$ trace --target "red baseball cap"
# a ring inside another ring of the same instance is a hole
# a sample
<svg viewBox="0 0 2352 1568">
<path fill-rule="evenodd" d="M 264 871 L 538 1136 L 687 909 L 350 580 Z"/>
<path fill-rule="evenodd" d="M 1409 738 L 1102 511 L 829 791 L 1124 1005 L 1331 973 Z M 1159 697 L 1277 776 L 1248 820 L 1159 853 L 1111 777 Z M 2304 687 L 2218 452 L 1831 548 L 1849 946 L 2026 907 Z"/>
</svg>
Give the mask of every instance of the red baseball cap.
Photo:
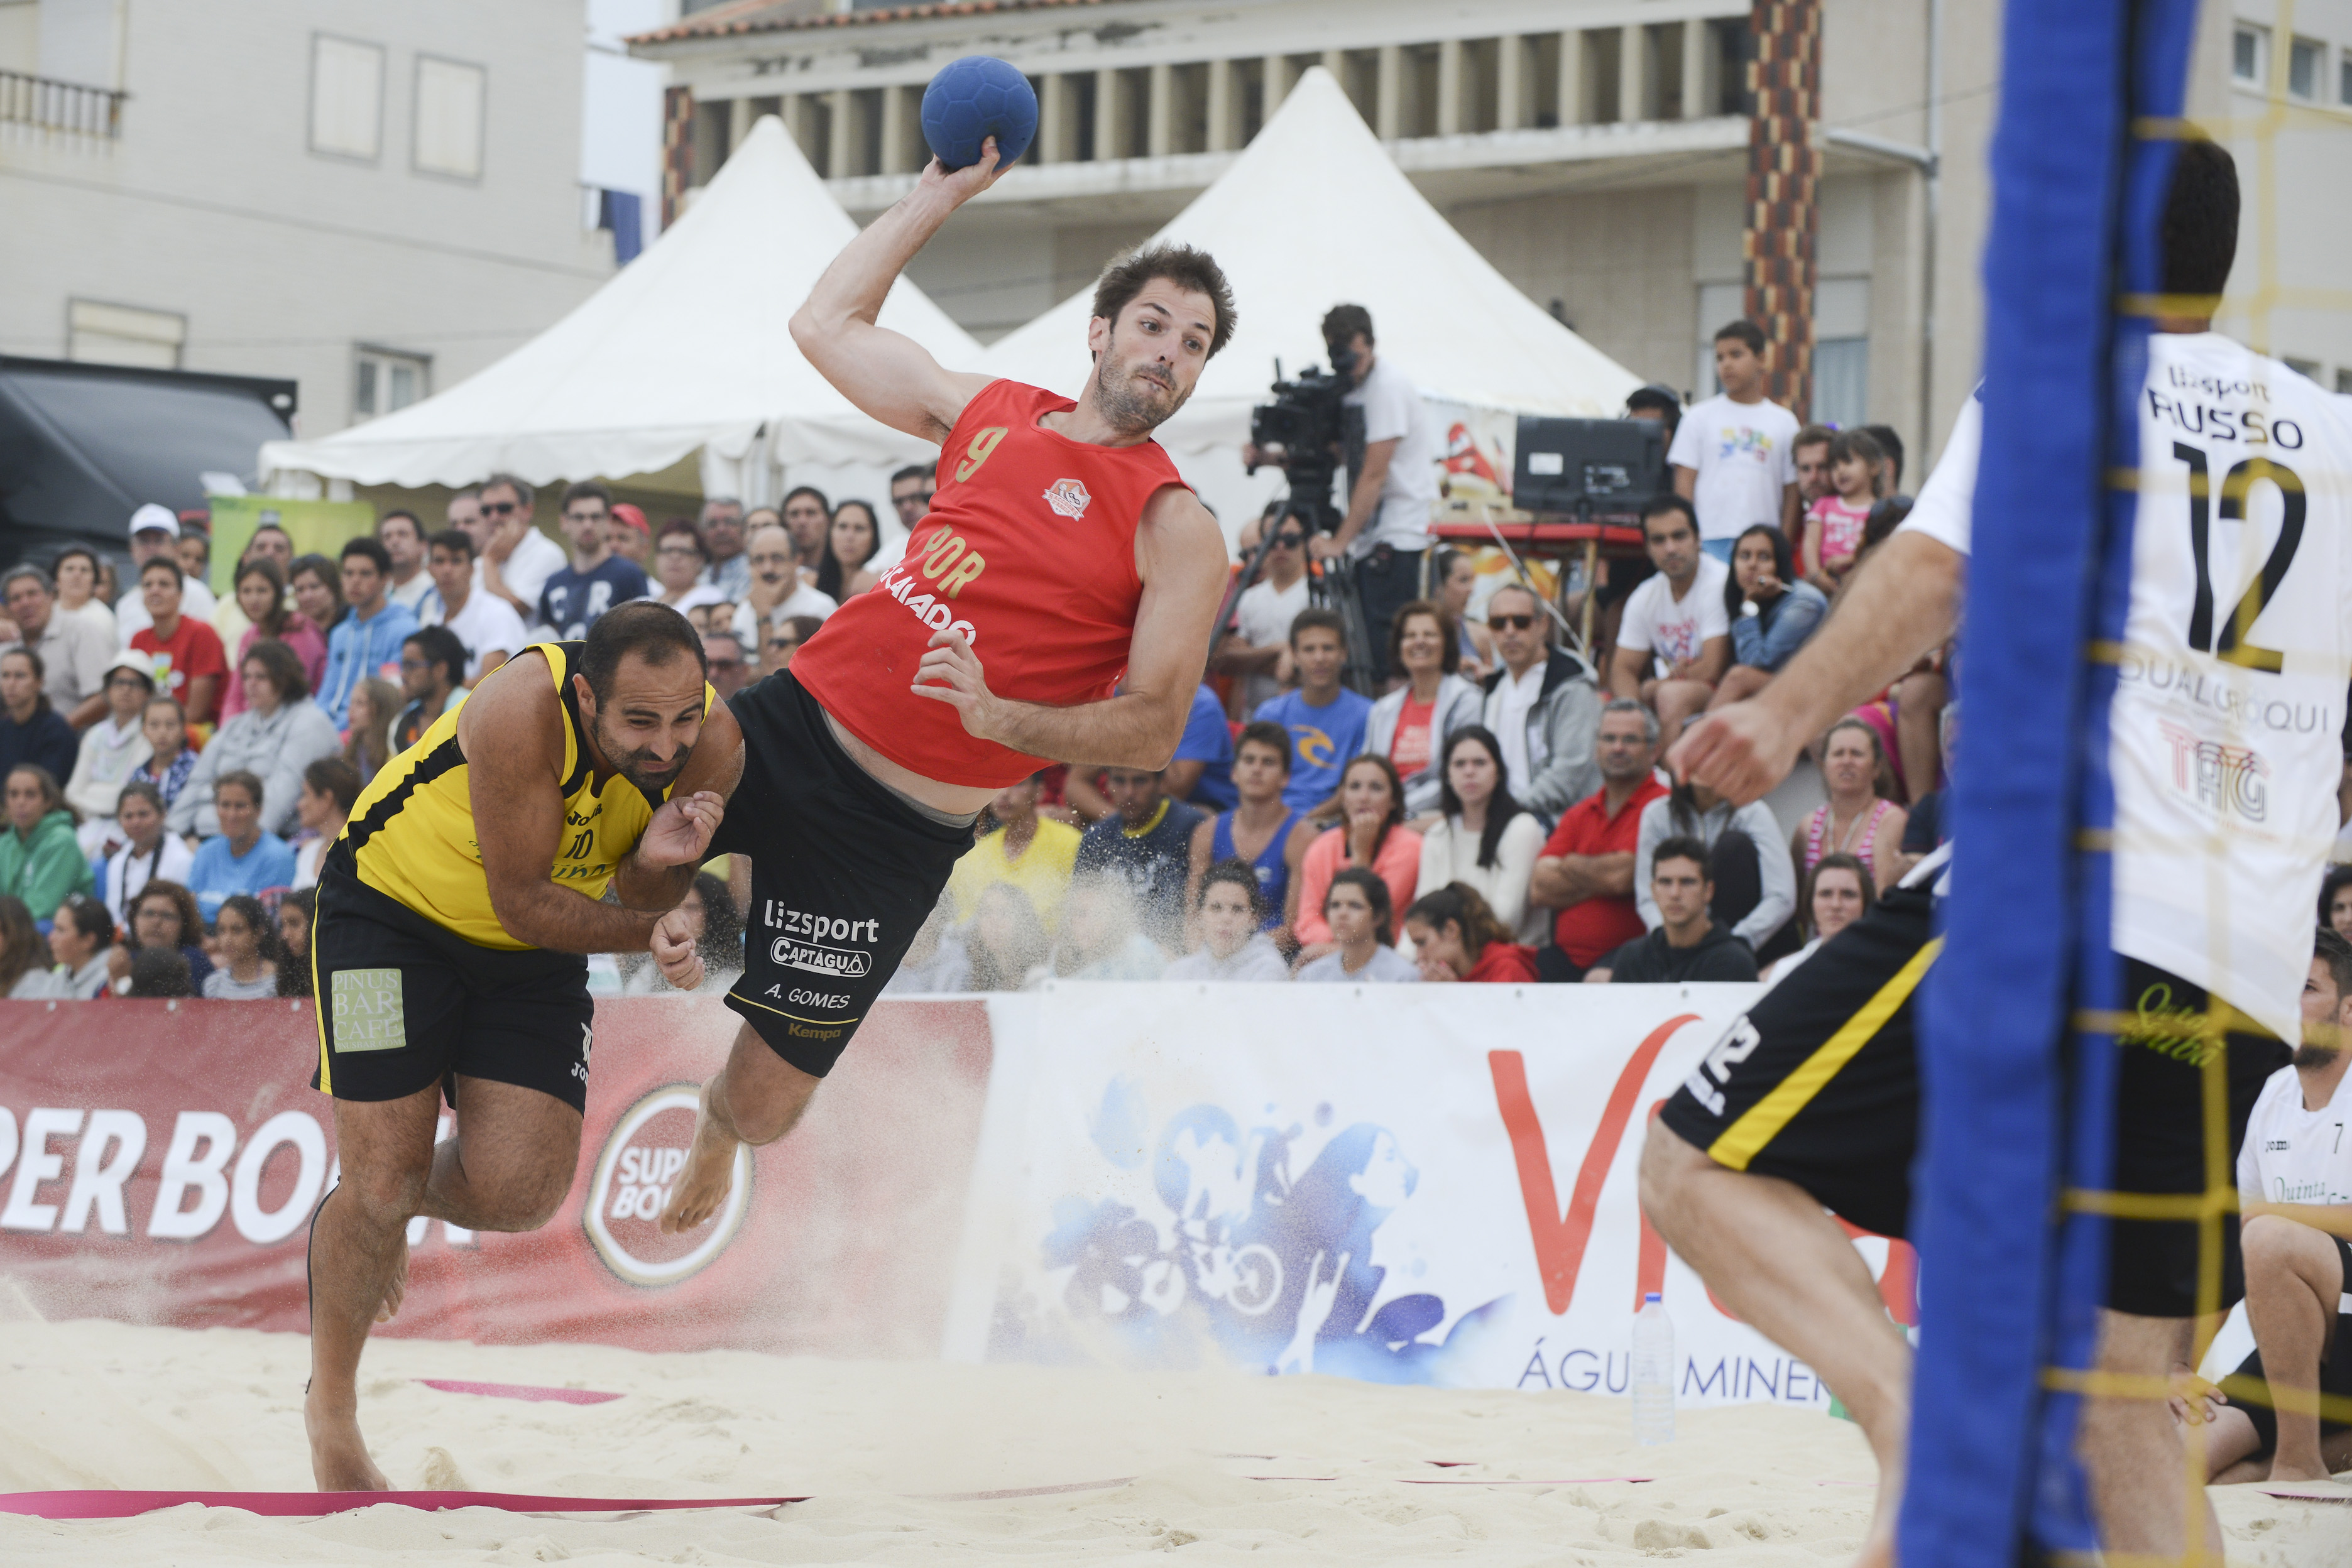
<svg viewBox="0 0 2352 1568">
<path fill-rule="evenodd" d="M 610 515 L 614 520 L 621 522 L 639 532 L 650 536 L 650 527 L 647 519 L 640 508 L 630 503 L 618 503 L 610 507 Z"/>
</svg>

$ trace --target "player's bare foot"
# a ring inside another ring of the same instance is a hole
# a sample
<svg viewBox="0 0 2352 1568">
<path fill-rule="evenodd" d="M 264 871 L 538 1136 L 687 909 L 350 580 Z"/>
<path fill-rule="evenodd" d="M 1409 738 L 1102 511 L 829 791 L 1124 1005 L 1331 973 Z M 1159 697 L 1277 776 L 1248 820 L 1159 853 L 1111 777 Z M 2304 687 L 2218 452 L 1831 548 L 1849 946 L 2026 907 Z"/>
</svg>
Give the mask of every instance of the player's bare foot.
<svg viewBox="0 0 2352 1568">
<path fill-rule="evenodd" d="M 386 1285 L 383 1300 L 374 1320 L 378 1323 L 391 1322 L 396 1315 L 404 1300 L 409 1257 L 405 1228 L 398 1234 L 395 1243 L 396 1255 L 392 1274 Z"/>
<path fill-rule="evenodd" d="M 2294 1465 L 2284 1464 L 2274 1459 L 2263 1479 L 2270 1483 L 2304 1483 L 2333 1480 L 2333 1475 L 2324 1462 L 2315 1466 Z"/>
<path fill-rule="evenodd" d="M 390 1490 L 390 1482 L 372 1459 L 359 1428 L 355 1409 L 331 1409 L 321 1393 L 314 1388 L 306 1397 L 304 1414 L 317 1489 L 321 1491 Z"/>
<path fill-rule="evenodd" d="M 709 1108 L 714 1080 L 703 1086 L 694 1138 L 685 1166 L 658 1218 L 658 1228 L 666 1234 L 679 1234 L 703 1224 L 720 1209 L 730 1191 L 739 1139 L 717 1124 Z"/>
</svg>

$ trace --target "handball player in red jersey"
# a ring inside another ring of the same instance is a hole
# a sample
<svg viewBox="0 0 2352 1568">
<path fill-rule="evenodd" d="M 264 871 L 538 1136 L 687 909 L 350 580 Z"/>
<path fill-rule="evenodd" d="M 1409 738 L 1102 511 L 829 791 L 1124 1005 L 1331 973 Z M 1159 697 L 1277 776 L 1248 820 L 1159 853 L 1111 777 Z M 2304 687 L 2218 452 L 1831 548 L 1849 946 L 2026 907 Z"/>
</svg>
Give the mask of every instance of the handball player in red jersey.
<svg viewBox="0 0 2352 1568">
<path fill-rule="evenodd" d="M 847 600 L 791 664 L 713 711 L 678 789 L 719 789 L 736 799 L 709 850 L 747 853 L 752 866 L 744 974 L 726 999 L 746 1020 L 723 1071 L 706 1086 L 695 1145 L 660 1218 L 670 1232 L 701 1225 L 724 1203 L 738 1145 L 772 1143 L 793 1124 L 933 908 L 982 808 L 998 791 L 1056 760 L 1159 770 L 1171 759 L 1201 678 L 1229 562 L 1223 534 L 1150 433 L 1183 404 L 1210 357 L 1229 341 L 1235 315 L 1225 279 L 1210 256 L 1173 246 L 1123 256 L 1099 280 L 1087 337 L 1094 366 L 1078 397 L 942 368 L 915 342 L 876 325 L 886 294 L 909 260 L 952 213 L 996 178 L 993 140 L 979 163 L 950 173 L 933 161 L 914 191 L 845 246 L 792 320 L 793 338 L 809 361 L 860 410 L 941 447 L 936 496 L 900 561 L 868 592 Z"/>
</svg>

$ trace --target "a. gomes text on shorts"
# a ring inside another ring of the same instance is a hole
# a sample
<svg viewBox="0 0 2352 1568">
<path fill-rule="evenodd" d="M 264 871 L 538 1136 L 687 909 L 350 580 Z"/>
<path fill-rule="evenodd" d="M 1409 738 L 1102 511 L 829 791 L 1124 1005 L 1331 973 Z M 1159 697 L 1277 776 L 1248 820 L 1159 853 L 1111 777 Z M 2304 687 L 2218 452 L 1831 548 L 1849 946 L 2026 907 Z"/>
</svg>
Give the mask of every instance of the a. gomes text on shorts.
<svg viewBox="0 0 2352 1568">
<path fill-rule="evenodd" d="M 766 900 L 762 914 L 763 925 L 782 930 L 771 942 L 771 958 L 774 964 L 842 980 L 861 978 L 872 972 L 873 957 L 868 946 L 879 940 L 877 919 L 848 919 L 790 908 L 774 900 Z"/>
</svg>

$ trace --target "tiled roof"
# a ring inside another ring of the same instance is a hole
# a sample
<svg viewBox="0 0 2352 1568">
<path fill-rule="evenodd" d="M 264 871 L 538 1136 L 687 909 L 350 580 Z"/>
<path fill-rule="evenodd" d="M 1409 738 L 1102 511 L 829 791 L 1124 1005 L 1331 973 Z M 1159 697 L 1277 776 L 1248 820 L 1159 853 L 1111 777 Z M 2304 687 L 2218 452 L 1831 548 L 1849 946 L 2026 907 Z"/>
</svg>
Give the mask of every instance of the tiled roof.
<svg viewBox="0 0 2352 1568">
<path fill-rule="evenodd" d="M 814 9 L 809 0 L 734 0 L 664 28 L 629 37 L 630 44 L 652 44 L 719 38 L 763 33 L 856 26 L 939 17 L 978 16 L 1055 7 L 1093 6 L 1120 3 L 1117 0 L 943 0 L 844 12 Z"/>
</svg>

